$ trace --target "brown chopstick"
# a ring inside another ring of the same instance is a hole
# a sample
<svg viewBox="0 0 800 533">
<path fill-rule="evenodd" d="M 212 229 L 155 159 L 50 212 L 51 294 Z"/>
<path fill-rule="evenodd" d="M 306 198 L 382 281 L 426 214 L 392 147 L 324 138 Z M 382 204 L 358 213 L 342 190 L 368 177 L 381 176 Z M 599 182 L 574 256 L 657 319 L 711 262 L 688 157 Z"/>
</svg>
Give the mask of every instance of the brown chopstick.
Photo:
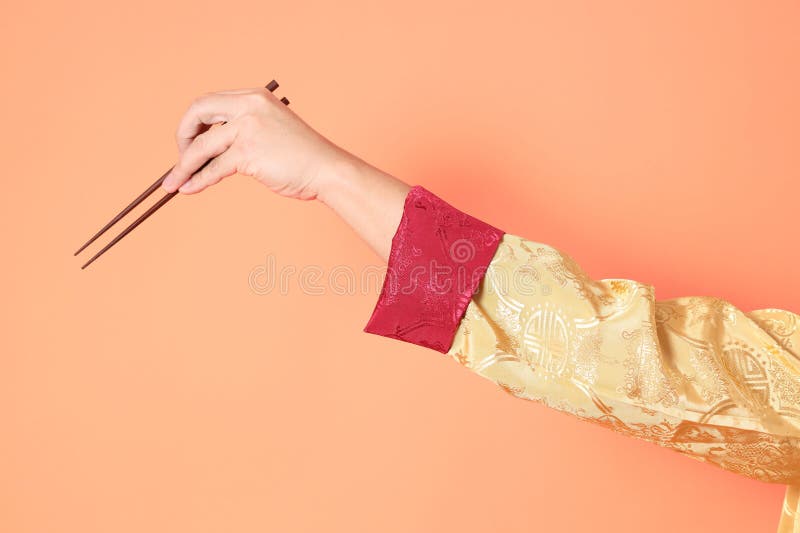
<svg viewBox="0 0 800 533">
<path fill-rule="evenodd" d="M 141 194 L 102 228 L 73 254 L 77 255 L 92 243 L 160 187 L 161 184 L 172 169 L 170 168 Z M 165 195 L 127 227 L 83 265 L 80 269 L 84 269 L 97 259 L 161 207 L 178 194 L 177 190 Z M 273 92 L 280 86 L 275 79 L 265 86 L 271 92 Z M 279 100 L 287 106 L 290 102 L 286 97 L 283 97 Z M 195 173 L 203 169 L 212 160 L 208 160 Z"/>
</svg>

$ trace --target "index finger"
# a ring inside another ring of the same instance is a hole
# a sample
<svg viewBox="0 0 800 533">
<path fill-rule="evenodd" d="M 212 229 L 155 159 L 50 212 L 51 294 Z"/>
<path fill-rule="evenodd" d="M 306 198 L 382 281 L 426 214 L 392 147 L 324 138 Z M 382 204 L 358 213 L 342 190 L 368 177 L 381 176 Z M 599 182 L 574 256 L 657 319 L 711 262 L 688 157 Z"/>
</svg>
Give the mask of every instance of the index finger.
<svg viewBox="0 0 800 533">
<path fill-rule="evenodd" d="M 181 153 L 188 147 L 196 136 L 206 130 L 209 125 L 221 122 L 228 122 L 237 116 L 242 106 L 241 101 L 238 94 L 228 94 L 214 93 L 196 99 L 190 106 L 182 118 L 176 132 L 176 142 Z"/>
</svg>

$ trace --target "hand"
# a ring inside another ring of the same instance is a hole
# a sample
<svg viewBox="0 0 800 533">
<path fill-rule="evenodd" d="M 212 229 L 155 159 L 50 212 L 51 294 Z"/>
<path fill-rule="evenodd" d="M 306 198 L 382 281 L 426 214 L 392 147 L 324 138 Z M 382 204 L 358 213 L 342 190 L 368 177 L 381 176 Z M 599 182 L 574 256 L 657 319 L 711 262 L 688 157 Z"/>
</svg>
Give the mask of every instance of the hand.
<svg viewBox="0 0 800 533">
<path fill-rule="evenodd" d="M 176 132 L 179 160 L 161 185 L 168 192 L 179 191 L 186 194 L 197 193 L 227 177 L 236 173 L 251 176 L 275 192 L 284 196 L 306 200 L 316 199 L 327 169 L 352 156 L 313 129 L 269 91 L 263 88 L 255 88 L 211 93 L 195 100 L 182 118 Z M 209 164 L 197 172 L 205 162 L 210 160 Z"/>
<path fill-rule="evenodd" d="M 179 155 L 178 161 L 161 185 L 167 192 L 196 193 L 235 173 L 251 176 L 275 192 L 288 197 L 309 200 L 317 198 L 336 212 L 386 261 L 389 255 L 392 238 L 400 220 L 408 185 L 339 147 L 315 131 L 268 90 L 258 88 L 218 92 L 206 95 L 194 101 L 181 120 L 176 133 Z"/>
</svg>

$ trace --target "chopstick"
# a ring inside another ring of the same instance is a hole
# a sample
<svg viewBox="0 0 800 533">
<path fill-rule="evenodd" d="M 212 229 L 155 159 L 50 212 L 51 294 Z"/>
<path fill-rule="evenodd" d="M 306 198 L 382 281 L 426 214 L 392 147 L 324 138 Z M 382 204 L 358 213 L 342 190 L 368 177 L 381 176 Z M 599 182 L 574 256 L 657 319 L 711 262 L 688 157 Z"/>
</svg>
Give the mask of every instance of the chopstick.
<svg viewBox="0 0 800 533">
<path fill-rule="evenodd" d="M 163 181 L 172 169 L 171 167 L 151 185 L 78 249 L 73 255 L 76 256 L 96 240 L 132 210 L 159 188 Z M 178 190 L 166 194 L 120 233 L 83 265 L 80 269 L 84 269 L 88 266 L 128 234 L 146 219 L 177 195 Z M 271 92 L 273 92 L 280 86 L 275 79 L 265 86 Z M 207 160 L 195 173 L 195 174 L 204 168 L 209 164 L 211 160 Z M 285 96 L 279 100 L 285 105 L 289 105 L 289 101 Z"/>
</svg>

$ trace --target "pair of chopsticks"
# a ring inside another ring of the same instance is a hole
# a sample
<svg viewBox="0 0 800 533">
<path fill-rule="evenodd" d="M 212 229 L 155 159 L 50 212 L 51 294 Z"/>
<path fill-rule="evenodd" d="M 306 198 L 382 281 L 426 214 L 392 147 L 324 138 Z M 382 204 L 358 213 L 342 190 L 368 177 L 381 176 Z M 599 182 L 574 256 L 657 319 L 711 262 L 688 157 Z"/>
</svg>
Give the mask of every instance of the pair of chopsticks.
<svg viewBox="0 0 800 533">
<path fill-rule="evenodd" d="M 160 187 L 163 181 L 172 169 L 170 168 L 142 193 L 93 236 L 73 254 L 76 256 L 85 249 Z M 83 265 L 80 269 L 84 269 L 107 251 L 145 220 L 178 194 L 178 190 L 166 194 L 120 233 Z M 278 82 L 273 80 L 264 87 L 271 92 L 274 92 L 279 86 Z M 289 100 L 283 96 L 280 100 L 284 105 L 289 105 Z M 200 167 L 196 172 L 202 170 L 212 160 L 209 160 Z"/>
</svg>

